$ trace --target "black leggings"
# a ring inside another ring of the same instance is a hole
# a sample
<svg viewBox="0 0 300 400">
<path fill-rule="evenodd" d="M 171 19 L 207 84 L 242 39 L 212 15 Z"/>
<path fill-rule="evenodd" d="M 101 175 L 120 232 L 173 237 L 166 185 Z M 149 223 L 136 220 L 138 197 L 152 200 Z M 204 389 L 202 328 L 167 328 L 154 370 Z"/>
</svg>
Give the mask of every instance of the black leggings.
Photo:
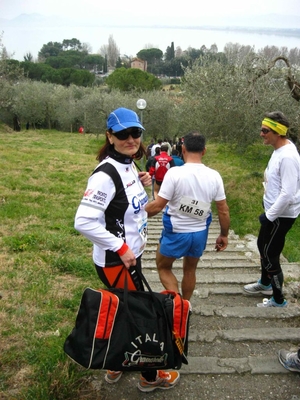
<svg viewBox="0 0 300 400">
<path fill-rule="evenodd" d="M 267 286 L 271 283 L 272 287 L 274 300 L 279 304 L 283 302 L 284 298 L 282 293 L 283 279 L 283 274 L 280 262 L 280 255 L 284 247 L 286 235 L 293 225 L 296 220 L 293 218 L 278 218 L 272 222 L 270 221 L 264 222 L 261 226 L 258 237 L 257 244 L 261 259 L 261 283 Z"/>
</svg>

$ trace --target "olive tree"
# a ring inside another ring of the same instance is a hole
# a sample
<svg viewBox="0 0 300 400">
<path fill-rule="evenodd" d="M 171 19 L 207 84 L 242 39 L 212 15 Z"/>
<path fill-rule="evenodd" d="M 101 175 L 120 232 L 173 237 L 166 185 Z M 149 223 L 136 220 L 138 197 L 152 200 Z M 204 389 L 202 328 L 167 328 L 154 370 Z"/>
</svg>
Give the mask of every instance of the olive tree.
<svg viewBox="0 0 300 400">
<path fill-rule="evenodd" d="M 14 129 L 16 130 L 20 130 L 20 125 L 18 120 L 18 116 L 14 114 L 15 90 L 15 86 L 24 81 L 24 74 L 19 62 L 15 60 L 10 59 L 9 55 L 3 42 L 3 31 L 0 35 L 0 101 L 0 118 L 5 122 L 11 124 L 13 121 Z"/>
<path fill-rule="evenodd" d="M 71 132 L 76 131 L 79 125 L 83 124 L 84 118 L 84 110 L 82 106 L 82 100 L 84 97 L 86 89 L 81 87 L 77 87 L 76 85 L 72 85 L 68 87 L 57 85 L 53 93 L 54 113 L 53 117 L 56 122 L 56 127 L 59 129 Z"/>
<path fill-rule="evenodd" d="M 143 136 L 146 142 L 149 142 L 151 138 L 157 139 L 159 138 L 173 140 L 174 136 L 177 136 L 178 132 L 178 119 L 179 113 L 173 95 L 166 92 L 158 91 L 150 91 L 138 93 L 135 99 L 143 98 L 147 101 L 147 106 L 145 110 L 143 110 L 143 124 L 145 128 L 145 132 Z M 136 99 L 133 108 L 141 117 L 141 112 L 136 107 Z"/>
<path fill-rule="evenodd" d="M 83 123 L 86 133 L 105 133 L 105 124 L 107 116 L 107 111 L 106 107 L 109 105 L 105 101 L 107 95 L 96 89 L 86 91 L 84 96 L 81 102 L 82 109 L 84 114 L 82 123 Z"/>
<path fill-rule="evenodd" d="M 237 144 L 240 149 L 253 142 L 258 136 L 262 118 L 265 112 L 279 109 L 293 120 L 299 113 L 299 105 L 293 99 L 286 81 L 286 70 L 281 67 L 277 67 L 275 62 L 271 69 L 268 61 L 250 53 L 239 65 L 225 64 L 215 61 L 209 61 L 204 57 L 200 62 L 185 70 L 183 89 L 185 94 L 182 105 L 182 115 L 181 126 L 201 129 L 204 134 L 210 137 Z"/>
<path fill-rule="evenodd" d="M 19 83 L 20 84 L 14 86 L 14 104 L 13 108 L 14 112 L 23 124 L 29 122 L 34 128 L 42 126 L 50 129 L 54 114 L 53 111 L 54 107 L 53 98 L 54 85 L 45 83 L 27 80 Z"/>
</svg>

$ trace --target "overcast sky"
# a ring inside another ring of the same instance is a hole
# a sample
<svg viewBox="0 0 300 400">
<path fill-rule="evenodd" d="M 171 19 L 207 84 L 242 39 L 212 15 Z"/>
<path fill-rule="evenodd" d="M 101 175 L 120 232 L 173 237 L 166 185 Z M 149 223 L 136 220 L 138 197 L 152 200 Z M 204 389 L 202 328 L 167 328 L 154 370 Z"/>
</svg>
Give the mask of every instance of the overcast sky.
<svg viewBox="0 0 300 400">
<path fill-rule="evenodd" d="M 65 22 L 67 17 L 77 20 L 71 24 L 66 22 L 59 25 L 46 25 L 36 24 L 32 18 L 32 23 L 24 23 L 0 26 L 0 33 L 4 31 L 3 42 L 9 54 L 19 60 L 23 60 L 24 54 L 30 52 L 35 58 L 44 44 L 53 41 L 61 42 L 65 39 L 76 38 L 83 43 L 87 43 L 93 53 L 97 53 L 102 45 L 107 44 L 109 35 L 113 36 L 121 54 L 134 56 L 143 48 L 155 47 L 159 48 L 164 52 L 171 42 L 185 50 L 189 47 L 199 48 L 204 44 L 208 49 L 213 43 L 218 46 L 219 51 L 223 51 L 224 44 L 230 42 L 253 46 L 258 49 L 268 45 L 285 46 L 289 48 L 300 47 L 299 37 L 292 37 L 231 32 L 196 30 L 192 27 L 203 25 L 216 26 L 241 26 L 281 28 L 298 28 L 298 20 L 290 16 L 300 16 L 300 0 L 231 0 L 185 0 L 178 6 L 174 0 L 153 0 L 146 2 L 139 0 L 114 0 L 113 2 L 101 0 L 0 0 L 0 18 L 11 20 L 22 14 L 39 14 L 45 16 L 61 16 Z M 283 17 L 273 19 L 269 14 L 276 14 Z M 183 29 L 177 29 L 180 25 Z"/>
<path fill-rule="evenodd" d="M 178 5 L 175 1 L 166 0 L 152 0 L 146 3 L 141 0 L 115 0 L 112 2 L 101 0 L 0 0 L 0 18 L 4 18 L 11 19 L 23 13 L 37 13 L 45 15 L 67 15 L 76 17 L 81 16 L 89 17 L 89 15 L 94 17 L 98 14 L 104 14 L 113 19 L 114 15 L 135 18 L 135 17 L 148 15 L 153 16 L 157 15 L 160 16 L 173 17 L 202 15 L 206 15 L 210 16 L 215 15 L 244 15 L 268 14 L 272 13 L 288 15 L 300 15 L 300 0 L 249 0 L 245 1 L 237 0 L 186 0 Z"/>
</svg>

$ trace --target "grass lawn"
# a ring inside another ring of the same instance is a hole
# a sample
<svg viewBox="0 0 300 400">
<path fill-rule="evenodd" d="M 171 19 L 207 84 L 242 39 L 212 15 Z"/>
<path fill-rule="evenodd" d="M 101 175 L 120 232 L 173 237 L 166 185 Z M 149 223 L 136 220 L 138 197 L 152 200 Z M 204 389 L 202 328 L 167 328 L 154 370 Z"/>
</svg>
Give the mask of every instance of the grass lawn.
<svg viewBox="0 0 300 400">
<path fill-rule="evenodd" d="M 90 373 L 68 360 L 62 349 L 64 341 L 71 330 L 83 290 L 87 286 L 96 288 L 101 286 L 92 262 L 92 248 L 90 243 L 74 230 L 73 226 L 75 213 L 85 189 L 88 176 L 97 164 L 96 153 L 102 142 L 103 137 L 65 133 L 52 131 L 7 132 L 0 127 L 1 174 L 0 180 L 0 290 L 2 297 L 0 301 L 1 350 L 0 367 L 0 399 L 40 400 L 80 398 Z M 240 236 L 250 233 L 256 235 L 259 227 L 257 216 L 262 212 L 261 204 L 263 189 L 262 185 L 263 173 L 272 149 L 256 144 L 247 153 L 240 156 L 230 150 L 228 146 L 207 143 L 208 150 L 203 160 L 205 164 L 218 170 L 223 175 L 231 216 L 231 228 Z M 291 261 L 300 261 L 300 238 L 299 219 L 288 235 L 284 255 Z"/>
</svg>

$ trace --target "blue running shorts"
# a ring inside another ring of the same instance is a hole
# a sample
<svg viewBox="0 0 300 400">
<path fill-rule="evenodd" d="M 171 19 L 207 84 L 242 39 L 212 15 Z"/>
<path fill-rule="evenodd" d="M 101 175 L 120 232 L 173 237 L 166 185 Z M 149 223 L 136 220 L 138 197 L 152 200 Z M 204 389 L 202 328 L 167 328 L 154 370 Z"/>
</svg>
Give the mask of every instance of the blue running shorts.
<svg viewBox="0 0 300 400">
<path fill-rule="evenodd" d="M 197 258 L 201 257 L 206 247 L 207 240 L 208 236 L 208 228 L 202 231 L 186 233 L 180 233 L 170 232 L 163 229 L 160 240 L 160 253 L 167 257 L 180 259 L 181 257 L 188 256 Z"/>
</svg>

